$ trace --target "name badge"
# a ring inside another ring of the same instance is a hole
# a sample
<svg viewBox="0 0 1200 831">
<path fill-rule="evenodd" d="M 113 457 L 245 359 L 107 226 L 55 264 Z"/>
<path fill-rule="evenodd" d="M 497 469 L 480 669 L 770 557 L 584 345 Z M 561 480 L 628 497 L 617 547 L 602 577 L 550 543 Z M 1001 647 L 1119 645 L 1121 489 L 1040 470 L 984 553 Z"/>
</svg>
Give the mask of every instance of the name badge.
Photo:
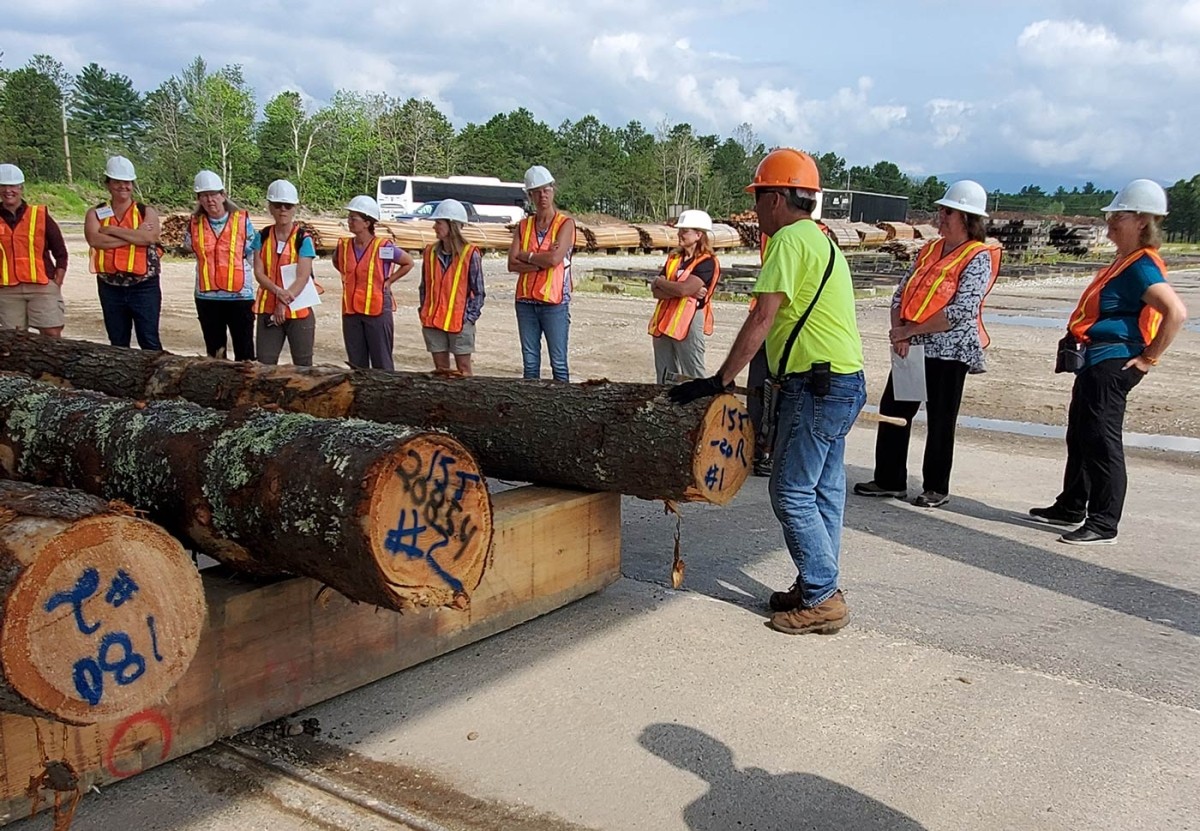
<svg viewBox="0 0 1200 831">
<path fill-rule="evenodd" d="M 276 241 L 276 251 L 277 255 L 282 255 L 286 247 L 286 240 L 281 241 Z"/>
<path fill-rule="evenodd" d="M 114 216 L 114 212 L 111 206 L 106 205 L 96 208 L 96 217 L 101 220 L 113 218 Z"/>
<path fill-rule="evenodd" d="M 381 247 L 379 253 L 380 258 L 384 260 L 394 260 L 394 248 L 388 247 Z"/>
</svg>

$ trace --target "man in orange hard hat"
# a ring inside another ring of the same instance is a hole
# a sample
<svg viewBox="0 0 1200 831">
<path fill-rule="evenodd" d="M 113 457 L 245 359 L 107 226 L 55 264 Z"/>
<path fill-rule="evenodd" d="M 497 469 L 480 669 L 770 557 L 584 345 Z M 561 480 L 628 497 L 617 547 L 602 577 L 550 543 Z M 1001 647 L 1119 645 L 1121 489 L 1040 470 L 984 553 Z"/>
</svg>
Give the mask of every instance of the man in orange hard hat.
<svg viewBox="0 0 1200 831">
<path fill-rule="evenodd" d="M 770 374 L 764 423 L 770 425 L 775 407 L 770 499 L 799 575 L 791 589 L 770 595 L 771 627 L 789 634 L 838 632 L 849 621 L 848 610 L 839 587 L 839 555 L 846 486 L 844 464 L 845 437 L 865 401 L 862 347 L 857 325 L 851 274 L 846 260 L 813 219 L 821 184 L 816 164 L 806 153 L 783 147 L 765 156 L 746 190 L 754 195 L 761 231 L 771 237 L 754 292 L 757 300 L 716 376 L 687 382 L 669 390 L 670 399 L 681 404 L 727 390 L 765 340 Z"/>
</svg>

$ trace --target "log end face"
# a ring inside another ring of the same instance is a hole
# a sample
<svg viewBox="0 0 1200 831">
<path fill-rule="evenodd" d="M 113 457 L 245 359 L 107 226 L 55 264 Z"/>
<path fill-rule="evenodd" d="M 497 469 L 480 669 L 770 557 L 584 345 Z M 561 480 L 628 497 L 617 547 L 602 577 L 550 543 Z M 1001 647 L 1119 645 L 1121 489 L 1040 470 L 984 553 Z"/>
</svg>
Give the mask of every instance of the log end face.
<svg viewBox="0 0 1200 831">
<path fill-rule="evenodd" d="M 690 501 L 705 501 L 722 506 L 731 501 L 750 474 L 754 444 L 754 431 L 745 405 L 733 395 L 723 394 L 713 398 L 700 422 L 700 431 L 696 441 L 693 462 L 693 482 L 685 497 Z"/>
<path fill-rule="evenodd" d="M 493 533 L 491 502 L 486 483 L 472 454 L 456 440 L 442 434 L 424 433 L 405 442 L 402 450 L 373 469 L 374 493 L 366 518 L 372 551 L 383 582 L 392 598 L 389 607 L 399 610 L 414 606 L 445 606 L 465 608 L 482 579 L 490 555 Z"/>
<path fill-rule="evenodd" d="M 67 723 L 88 724 L 122 718 L 159 702 L 178 682 L 194 658 L 207 612 L 200 576 L 180 544 L 154 524 L 126 516 L 102 516 L 78 521 L 48 540 L 11 589 L 0 636 L 0 658 L 8 685 L 34 709 Z"/>
</svg>

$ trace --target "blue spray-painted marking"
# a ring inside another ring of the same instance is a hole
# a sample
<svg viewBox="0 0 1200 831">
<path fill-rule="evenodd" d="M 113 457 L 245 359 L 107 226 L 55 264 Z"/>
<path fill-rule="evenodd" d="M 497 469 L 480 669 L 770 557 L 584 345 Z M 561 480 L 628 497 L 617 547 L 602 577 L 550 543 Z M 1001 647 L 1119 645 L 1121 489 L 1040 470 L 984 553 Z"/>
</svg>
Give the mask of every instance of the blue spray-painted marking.
<svg viewBox="0 0 1200 831">
<path fill-rule="evenodd" d="M 99 704 L 103 695 L 103 674 L 95 658 L 91 657 L 86 657 L 79 660 L 74 664 L 72 675 L 75 688 L 80 697 L 93 707 Z"/>
<path fill-rule="evenodd" d="M 77 627 L 82 634 L 91 634 L 97 631 L 102 624 L 99 620 L 93 625 L 88 625 L 84 618 L 82 606 L 83 602 L 95 594 L 99 587 L 100 581 L 99 572 L 94 568 L 88 568 L 83 572 L 72 589 L 54 594 L 46 603 L 44 608 L 46 612 L 51 612 L 59 606 L 66 603 L 71 604 Z"/>
<path fill-rule="evenodd" d="M 156 661 L 161 663 L 164 660 L 159 651 L 157 640 L 155 621 L 154 617 L 151 615 L 147 617 L 147 625 L 151 639 L 152 654 Z"/>
<path fill-rule="evenodd" d="M 403 555 L 413 560 L 419 559 L 424 560 L 453 591 L 459 592 L 463 590 L 461 582 L 445 571 L 431 554 L 446 545 L 449 540 L 445 538 L 431 547 L 427 552 L 419 546 L 419 535 L 427 530 L 427 526 L 420 524 L 419 511 L 415 509 L 411 511 L 413 523 L 410 527 L 407 523 L 409 510 L 402 510 L 397 527 L 387 533 L 384 545 L 389 552 L 395 555 Z"/>
<path fill-rule="evenodd" d="M 102 701 L 104 693 L 104 676 L 110 673 L 118 686 L 127 686 L 141 677 L 146 671 L 146 659 L 134 650 L 130 636 L 124 632 L 111 632 L 102 637 L 97 657 L 88 656 L 75 661 L 72 676 L 76 691 L 82 699 L 94 707 Z M 112 654 L 114 650 L 120 650 L 114 659 Z"/>
<path fill-rule="evenodd" d="M 132 598 L 139 588 L 136 582 L 123 570 L 119 568 L 106 594 L 105 600 L 116 609 Z"/>
</svg>

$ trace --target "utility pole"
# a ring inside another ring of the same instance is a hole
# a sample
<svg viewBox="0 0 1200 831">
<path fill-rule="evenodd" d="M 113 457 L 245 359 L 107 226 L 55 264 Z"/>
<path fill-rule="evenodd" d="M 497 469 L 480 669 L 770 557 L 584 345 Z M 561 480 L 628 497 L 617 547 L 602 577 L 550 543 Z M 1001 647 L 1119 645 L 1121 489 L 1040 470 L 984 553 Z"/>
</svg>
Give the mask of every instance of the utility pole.
<svg viewBox="0 0 1200 831">
<path fill-rule="evenodd" d="M 68 127 L 66 107 L 66 100 L 64 96 L 61 102 L 62 131 L 64 146 L 66 169 L 68 180 L 68 184 L 73 184 L 73 178 L 71 156 L 68 131 Z"/>
</svg>

